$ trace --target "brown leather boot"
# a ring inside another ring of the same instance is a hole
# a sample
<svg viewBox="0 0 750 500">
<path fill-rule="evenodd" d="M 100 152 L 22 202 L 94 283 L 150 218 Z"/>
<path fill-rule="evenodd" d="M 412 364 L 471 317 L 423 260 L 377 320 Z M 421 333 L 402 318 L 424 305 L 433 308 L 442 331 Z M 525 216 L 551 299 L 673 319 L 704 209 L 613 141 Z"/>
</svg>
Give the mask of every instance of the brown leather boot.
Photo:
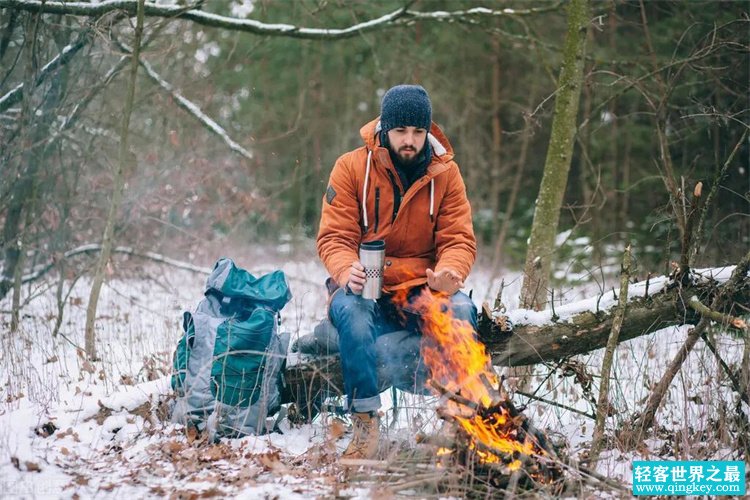
<svg viewBox="0 0 750 500">
<path fill-rule="evenodd" d="M 372 415 L 369 413 L 352 413 L 353 431 L 353 436 L 349 445 L 342 455 L 343 458 L 362 459 L 371 459 L 375 457 L 377 453 L 379 440 L 379 430 L 380 420 L 377 414 Z"/>
</svg>

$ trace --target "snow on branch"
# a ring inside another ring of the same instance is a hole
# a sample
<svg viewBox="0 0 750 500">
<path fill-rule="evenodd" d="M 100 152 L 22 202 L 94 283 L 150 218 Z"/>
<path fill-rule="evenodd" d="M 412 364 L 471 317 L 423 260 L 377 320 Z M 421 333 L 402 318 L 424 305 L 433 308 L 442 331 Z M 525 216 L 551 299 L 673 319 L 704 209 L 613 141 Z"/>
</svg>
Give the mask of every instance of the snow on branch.
<svg viewBox="0 0 750 500">
<path fill-rule="evenodd" d="M 109 84 L 126 65 L 130 60 L 130 55 L 123 55 L 107 72 L 100 82 L 89 89 L 85 96 L 77 101 L 73 109 L 68 116 L 62 119 L 58 128 L 52 131 L 53 140 L 59 138 L 64 131 L 73 126 L 86 108 L 98 93 L 105 89 Z M 141 48 L 144 49 L 153 41 L 160 28 L 158 28 L 148 36 L 141 44 Z"/>
<path fill-rule="evenodd" d="M 162 78 L 152 67 L 147 61 L 139 58 L 139 62 L 146 72 L 149 77 L 170 94 L 177 104 L 183 109 L 195 117 L 198 121 L 224 141 L 232 151 L 234 151 L 246 159 L 252 159 L 252 154 L 231 138 L 227 132 L 209 116 L 204 113 L 196 104 L 186 98 L 177 91 L 174 86 Z"/>
<path fill-rule="evenodd" d="M 41 85 L 48 76 L 53 72 L 70 61 L 91 39 L 89 30 L 85 30 L 76 41 L 64 47 L 61 52 L 46 64 L 40 71 L 36 79 L 36 86 Z M 17 103 L 22 99 L 24 90 L 22 82 L 0 98 L 0 113 L 4 112 Z"/>
<path fill-rule="evenodd" d="M 139 252 L 131 247 L 120 246 L 112 249 L 112 253 L 119 253 L 147 259 L 169 265 L 173 267 L 207 275 L 211 273 L 212 269 L 204 267 L 196 266 L 187 262 L 176 260 L 154 252 Z M 51 270 L 59 259 L 57 259 L 40 266 L 22 277 L 22 283 L 28 283 L 36 280 Z M 101 251 L 103 245 L 97 244 L 86 244 L 65 252 L 62 258 L 67 259 L 82 254 L 97 253 Z"/>
<path fill-rule="evenodd" d="M 145 3 L 145 15 L 149 17 L 163 17 L 187 19 L 201 25 L 251 33 L 259 35 L 280 36 L 309 39 L 330 40 L 347 38 L 378 29 L 406 24 L 415 21 L 450 21 L 481 17 L 503 17 L 533 15 L 558 9 L 563 2 L 557 2 L 543 7 L 522 9 L 501 9 L 497 10 L 481 7 L 466 10 L 425 12 L 409 10 L 410 1 L 405 6 L 385 15 L 344 28 L 309 28 L 286 24 L 270 24 L 251 19 L 241 19 L 193 9 L 186 10 L 184 6 Z M 57 1 L 23 0 L 0 0 L 0 8 L 13 8 L 35 12 L 89 16 L 99 16 L 115 10 L 126 12 L 135 16 L 137 0 L 106 0 L 96 3 Z"/>
<path fill-rule="evenodd" d="M 95 96 L 112 81 L 119 71 L 122 70 L 130 59 L 128 56 L 122 56 L 117 63 L 112 66 L 105 75 L 99 84 L 91 88 L 87 94 L 80 100 L 76 103 L 73 109 L 68 116 L 64 117 L 60 123 L 59 127 L 51 132 L 52 137 L 56 139 L 66 130 L 74 125 L 84 110 Z"/>
</svg>

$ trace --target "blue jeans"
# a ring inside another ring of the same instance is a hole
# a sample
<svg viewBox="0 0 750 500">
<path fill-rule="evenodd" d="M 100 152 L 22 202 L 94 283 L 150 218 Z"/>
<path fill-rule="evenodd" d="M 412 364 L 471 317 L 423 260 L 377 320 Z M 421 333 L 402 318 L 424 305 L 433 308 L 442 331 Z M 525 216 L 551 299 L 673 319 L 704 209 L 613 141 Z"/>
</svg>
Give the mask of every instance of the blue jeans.
<svg viewBox="0 0 750 500">
<path fill-rule="evenodd" d="M 350 410 L 357 412 L 376 411 L 380 406 L 380 392 L 390 385 L 412 392 L 422 392 L 429 374 L 421 359 L 419 348 L 421 337 L 421 323 L 419 315 L 407 306 L 402 308 L 392 302 L 390 295 L 385 295 L 377 300 L 364 299 L 359 295 L 347 293 L 343 288 L 335 292 L 330 305 L 329 314 L 332 323 L 338 331 L 345 392 L 348 398 Z M 458 292 L 450 297 L 450 305 L 454 318 L 469 322 L 477 331 L 477 308 L 465 293 Z M 418 287 L 409 294 L 409 303 L 413 302 L 422 287 Z M 379 337 L 390 337 L 390 341 L 378 342 Z M 384 335 L 401 330 L 403 335 Z"/>
</svg>

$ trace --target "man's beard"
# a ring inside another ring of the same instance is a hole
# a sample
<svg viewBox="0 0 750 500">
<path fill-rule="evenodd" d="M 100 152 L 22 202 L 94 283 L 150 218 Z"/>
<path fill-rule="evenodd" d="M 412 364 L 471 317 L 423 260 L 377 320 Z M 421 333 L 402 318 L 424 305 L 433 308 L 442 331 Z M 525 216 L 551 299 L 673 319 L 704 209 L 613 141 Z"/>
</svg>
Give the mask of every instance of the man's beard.
<svg viewBox="0 0 750 500">
<path fill-rule="evenodd" d="M 419 158 L 421 152 L 412 147 L 402 147 L 396 152 L 396 156 L 401 164 L 404 166 L 409 166 L 417 162 Z M 411 153 L 410 156 L 404 156 L 404 153 Z"/>
</svg>

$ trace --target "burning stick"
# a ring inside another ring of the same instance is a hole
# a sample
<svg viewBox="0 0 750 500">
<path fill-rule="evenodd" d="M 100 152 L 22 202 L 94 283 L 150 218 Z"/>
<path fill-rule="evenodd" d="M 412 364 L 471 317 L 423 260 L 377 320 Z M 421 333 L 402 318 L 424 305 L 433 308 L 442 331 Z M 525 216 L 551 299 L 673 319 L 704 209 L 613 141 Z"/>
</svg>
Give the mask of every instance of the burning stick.
<svg viewBox="0 0 750 500">
<path fill-rule="evenodd" d="M 491 399 L 491 406 L 495 406 L 499 405 L 503 398 L 498 390 L 494 388 L 488 377 L 485 373 L 480 373 L 479 377 L 486 389 L 488 394 Z"/>
<path fill-rule="evenodd" d="M 432 378 L 429 382 L 430 386 L 440 393 L 440 395 L 447 397 L 450 400 L 460 405 L 467 407 L 475 412 L 479 410 L 480 407 L 479 404 L 464 397 L 448 389 Z"/>
<path fill-rule="evenodd" d="M 439 407 L 435 410 L 437 414 L 442 420 L 452 422 L 459 418 L 468 419 L 473 418 L 476 414 L 476 412 L 456 414 L 455 412 L 445 407 Z M 454 408 L 454 410 L 459 410 L 463 407 L 457 407 L 459 408 Z"/>
</svg>

